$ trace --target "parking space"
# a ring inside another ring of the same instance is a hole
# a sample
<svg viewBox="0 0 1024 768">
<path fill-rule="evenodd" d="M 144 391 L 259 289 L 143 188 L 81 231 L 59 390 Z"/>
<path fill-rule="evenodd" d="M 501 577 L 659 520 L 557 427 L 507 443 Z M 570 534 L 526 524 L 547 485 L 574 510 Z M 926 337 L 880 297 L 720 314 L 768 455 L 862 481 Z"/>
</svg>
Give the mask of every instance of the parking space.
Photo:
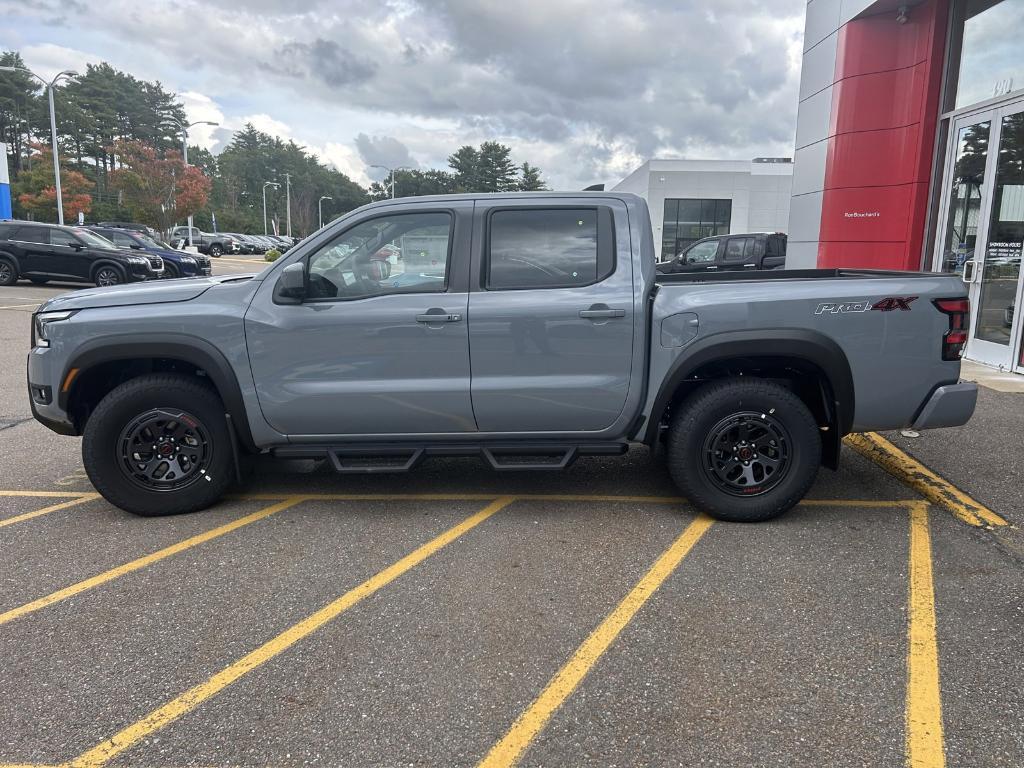
<svg viewBox="0 0 1024 768">
<path fill-rule="evenodd" d="M 245 487 L 211 510 L 195 515 L 148 519 L 129 516 L 98 498 L 81 469 L 78 440 L 58 437 L 29 419 L 20 378 L 12 392 L 4 381 L 0 453 L 0 765 L 148 766 L 435 765 L 442 766 L 819 765 L 1004 766 L 1024 765 L 1024 673 L 1021 556 L 1004 539 L 1020 533 L 1008 525 L 999 533 L 895 478 L 854 450 L 845 450 L 840 472 L 822 471 L 807 501 L 776 522 L 756 525 L 713 523 L 679 499 L 660 459 L 638 449 L 623 457 L 582 459 L 565 473 L 496 473 L 469 459 L 435 459 L 409 475 L 339 477 L 318 462 L 257 462 Z M 12 339 L 0 353 L 0 371 L 23 375 L 28 313 L 0 309 L 0 328 Z"/>
</svg>

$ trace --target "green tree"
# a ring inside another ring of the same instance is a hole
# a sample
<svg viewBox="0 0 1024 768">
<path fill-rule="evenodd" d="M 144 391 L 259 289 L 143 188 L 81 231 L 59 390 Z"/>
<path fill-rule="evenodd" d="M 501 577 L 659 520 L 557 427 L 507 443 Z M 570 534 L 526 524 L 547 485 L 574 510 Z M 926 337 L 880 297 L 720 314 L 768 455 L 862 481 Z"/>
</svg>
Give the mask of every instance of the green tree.
<svg viewBox="0 0 1024 768">
<path fill-rule="evenodd" d="M 542 179 L 539 168 L 531 165 L 525 161 L 519 168 L 520 177 L 518 183 L 518 189 L 521 191 L 542 191 L 550 189 Z"/>
<path fill-rule="evenodd" d="M 448 157 L 448 163 L 454 174 L 456 190 L 462 192 L 476 192 L 479 186 L 480 158 L 479 150 L 470 145 L 464 145 Z"/>
<path fill-rule="evenodd" d="M 517 189 L 516 167 L 510 158 L 511 149 L 507 146 L 493 141 L 481 143 L 479 150 L 479 186 L 477 191 L 484 192 L 503 192 Z"/>
</svg>

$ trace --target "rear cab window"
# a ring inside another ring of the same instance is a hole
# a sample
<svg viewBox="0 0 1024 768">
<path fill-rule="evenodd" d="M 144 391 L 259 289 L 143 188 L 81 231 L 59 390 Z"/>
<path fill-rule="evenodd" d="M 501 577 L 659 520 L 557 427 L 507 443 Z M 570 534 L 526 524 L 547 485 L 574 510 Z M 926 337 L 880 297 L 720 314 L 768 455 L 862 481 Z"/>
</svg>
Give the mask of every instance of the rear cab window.
<svg viewBox="0 0 1024 768">
<path fill-rule="evenodd" d="M 611 209 L 600 206 L 591 208 L 542 208 L 494 209 L 488 219 L 487 250 L 483 280 L 485 289 L 493 291 L 584 287 L 604 280 L 615 271 L 614 229 Z"/>
</svg>

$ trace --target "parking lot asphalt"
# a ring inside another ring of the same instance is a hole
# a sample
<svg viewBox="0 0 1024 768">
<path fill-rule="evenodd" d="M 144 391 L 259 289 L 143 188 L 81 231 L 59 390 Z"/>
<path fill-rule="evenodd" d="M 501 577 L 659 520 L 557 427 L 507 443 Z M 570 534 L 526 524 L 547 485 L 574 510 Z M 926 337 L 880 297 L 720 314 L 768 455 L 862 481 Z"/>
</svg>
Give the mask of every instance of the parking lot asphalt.
<svg viewBox="0 0 1024 768">
<path fill-rule="evenodd" d="M 755 526 L 712 522 L 678 498 L 660 458 L 640 448 L 623 457 L 582 459 L 564 473 L 496 473 L 469 459 L 433 459 L 409 475 L 340 477 L 318 462 L 260 460 L 234 496 L 203 514 L 146 520 L 123 513 L 96 496 L 81 468 L 79 439 L 56 436 L 29 418 L 23 375 L 31 307 L 62 288 L 17 286 L 0 290 L 0 308 L 12 299 L 27 304 L 0 313 L 0 765 L 153 766 L 472 766 L 1018 766 L 1024 764 L 1024 613 L 1019 529 L 969 524 L 849 449 L 838 472 L 822 471 L 806 502 L 776 521 Z M 1013 496 L 991 494 L 982 501 L 1013 521 Z M 216 270 L 252 271 L 222 260 Z"/>
</svg>

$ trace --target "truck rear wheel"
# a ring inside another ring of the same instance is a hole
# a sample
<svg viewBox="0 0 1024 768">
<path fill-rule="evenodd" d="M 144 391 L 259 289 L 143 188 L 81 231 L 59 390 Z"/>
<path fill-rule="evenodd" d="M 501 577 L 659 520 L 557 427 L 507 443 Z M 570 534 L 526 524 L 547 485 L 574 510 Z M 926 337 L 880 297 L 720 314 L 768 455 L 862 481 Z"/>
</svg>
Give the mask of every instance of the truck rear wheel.
<svg viewBox="0 0 1024 768">
<path fill-rule="evenodd" d="M 805 404 L 789 390 L 775 383 L 754 379 L 731 379 L 707 385 L 696 391 L 680 406 L 671 426 L 668 443 L 668 464 L 673 480 L 691 503 L 717 519 L 739 522 L 753 522 L 771 519 L 787 511 L 803 498 L 815 479 L 820 464 L 821 443 L 818 425 Z"/>
<path fill-rule="evenodd" d="M 93 411 L 86 425 L 83 442 L 83 463 L 93 486 L 112 504 L 132 513 L 145 516 L 158 516 L 192 512 L 206 508 L 218 500 L 233 480 L 233 451 L 221 401 L 214 390 L 192 377 L 175 374 L 152 374 L 128 380 L 110 392 Z"/>
</svg>

